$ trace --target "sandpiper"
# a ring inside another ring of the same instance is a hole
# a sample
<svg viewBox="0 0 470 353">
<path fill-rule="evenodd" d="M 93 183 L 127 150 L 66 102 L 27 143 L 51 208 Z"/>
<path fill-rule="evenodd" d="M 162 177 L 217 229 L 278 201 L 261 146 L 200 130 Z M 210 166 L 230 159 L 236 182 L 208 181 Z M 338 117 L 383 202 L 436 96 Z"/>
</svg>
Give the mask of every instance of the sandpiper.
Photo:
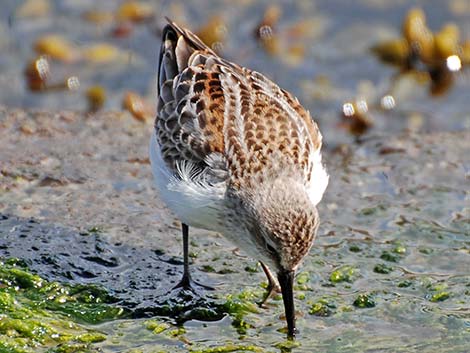
<svg viewBox="0 0 470 353">
<path fill-rule="evenodd" d="M 163 30 L 158 71 L 158 101 L 155 128 L 150 144 L 150 157 L 156 185 L 163 200 L 182 222 L 184 257 L 184 275 L 177 287 L 191 288 L 188 256 L 189 226 L 219 232 L 252 257 L 260 261 L 269 281 L 268 291 L 265 300 L 278 288 L 275 277 L 269 269 L 275 270 L 282 294 L 289 336 L 294 337 L 296 332 L 293 287 L 295 272 L 313 244 L 319 223 L 317 207 L 328 184 L 328 177 L 321 160 L 322 136 L 315 122 L 295 97 L 261 74 L 238 65 L 222 58 L 201 41 L 195 34 L 167 19 L 169 24 Z"/>
</svg>

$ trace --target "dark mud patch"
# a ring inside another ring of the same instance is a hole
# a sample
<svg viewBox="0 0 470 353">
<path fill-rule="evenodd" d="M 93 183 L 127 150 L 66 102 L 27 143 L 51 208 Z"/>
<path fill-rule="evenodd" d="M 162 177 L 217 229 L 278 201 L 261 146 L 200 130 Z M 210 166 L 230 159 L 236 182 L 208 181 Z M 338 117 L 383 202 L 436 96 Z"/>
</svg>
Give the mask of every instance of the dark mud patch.
<svg viewBox="0 0 470 353">
<path fill-rule="evenodd" d="M 221 302 L 195 291 L 172 290 L 182 274 L 176 260 L 160 249 L 141 248 L 122 243 L 109 243 L 97 232 L 93 229 L 89 232 L 81 232 L 68 228 L 40 222 L 34 219 L 28 219 L 2 214 L 0 218 L 0 258 L 13 258 L 22 259 L 27 267 L 43 279 L 74 285 L 97 285 L 103 288 L 109 293 L 107 302 L 123 308 L 126 312 L 123 316 L 133 318 L 143 318 L 157 316 L 169 317 L 178 323 L 193 319 L 214 321 L 221 319 L 225 312 Z"/>
</svg>

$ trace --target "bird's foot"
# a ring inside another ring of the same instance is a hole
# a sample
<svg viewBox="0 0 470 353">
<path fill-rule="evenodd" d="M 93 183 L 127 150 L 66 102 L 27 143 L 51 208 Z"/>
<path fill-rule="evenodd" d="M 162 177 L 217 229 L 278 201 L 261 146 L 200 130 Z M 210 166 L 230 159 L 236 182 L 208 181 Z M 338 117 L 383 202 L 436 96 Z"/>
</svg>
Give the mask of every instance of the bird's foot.
<svg viewBox="0 0 470 353">
<path fill-rule="evenodd" d="M 258 303 L 258 306 L 265 309 L 269 306 L 266 305 L 266 302 L 276 294 L 281 293 L 281 289 L 280 286 L 275 283 L 269 283 L 267 290 L 264 296 L 262 301 Z"/>
<path fill-rule="evenodd" d="M 281 293 L 281 289 L 279 285 L 274 276 L 270 270 L 267 265 L 262 262 L 260 262 L 262 268 L 265 273 L 268 280 L 268 284 L 267 291 L 263 299 L 258 305 L 262 308 L 266 308 L 266 302 L 277 293 Z"/>
<path fill-rule="evenodd" d="M 183 276 L 179 283 L 174 287 L 173 286 L 173 290 L 178 289 L 188 290 L 193 292 L 197 292 L 196 291 L 197 288 L 201 288 L 205 290 L 214 291 L 215 289 L 214 287 L 206 285 L 192 279 L 191 276 L 187 275 L 183 275 Z"/>
</svg>

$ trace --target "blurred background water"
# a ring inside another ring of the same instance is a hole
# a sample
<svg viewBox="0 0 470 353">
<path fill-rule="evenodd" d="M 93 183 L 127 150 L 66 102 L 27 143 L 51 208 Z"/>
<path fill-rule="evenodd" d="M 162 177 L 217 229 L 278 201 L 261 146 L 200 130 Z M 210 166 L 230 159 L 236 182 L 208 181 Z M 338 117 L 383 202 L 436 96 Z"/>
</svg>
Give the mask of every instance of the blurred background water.
<svg viewBox="0 0 470 353">
<path fill-rule="evenodd" d="M 155 102 L 155 78 L 161 31 L 166 16 L 198 33 L 224 57 L 265 74 L 298 97 L 319 123 L 329 148 L 351 140 L 358 135 L 387 132 L 459 130 L 470 125 L 468 98 L 470 91 L 469 70 L 460 70 L 452 75 L 452 84 L 446 85 L 440 94 L 430 94 L 430 78 L 422 75 L 417 78 L 410 74 L 398 75 L 400 68 L 384 65 L 370 50 L 374 45 L 401 36 L 402 24 L 407 13 L 413 7 L 423 8 L 428 26 L 435 33 L 451 21 L 460 31 L 459 42 L 468 47 L 470 39 L 470 6 L 467 0 L 389 1 L 370 0 L 344 1 L 208 1 L 155 1 L 133 2 L 106 0 L 102 1 L 56 0 L 3 0 L 0 18 L 0 103 L 8 106 L 57 110 L 121 109 L 127 93 L 131 91 L 142 97 L 146 118 L 152 119 Z M 40 55 L 47 55 L 47 88 L 41 87 L 31 90 L 31 77 L 25 75 L 26 67 L 33 65 Z M 349 104 L 359 103 L 355 110 L 367 109 L 357 120 L 345 118 L 343 112 Z M 391 107 L 383 107 L 390 95 L 393 99 Z"/>
</svg>

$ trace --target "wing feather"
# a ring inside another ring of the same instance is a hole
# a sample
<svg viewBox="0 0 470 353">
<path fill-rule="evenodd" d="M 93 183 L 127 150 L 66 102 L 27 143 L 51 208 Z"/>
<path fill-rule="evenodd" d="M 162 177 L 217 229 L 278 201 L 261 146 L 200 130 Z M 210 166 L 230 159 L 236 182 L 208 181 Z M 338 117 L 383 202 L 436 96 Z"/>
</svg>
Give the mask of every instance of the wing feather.
<svg viewBox="0 0 470 353">
<path fill-rule="evenodd" d="M 300 173 L 307 183 L 312 183 L 318 175 L 323 176 L 320 155 L 321 135 L 316 124 L 297 99 L 260 73 L 248 70 L 221 58 L 195 35 L 189 31 L 170 21 L 163 32 L 159 69 L 157 117 L 155 123 L 157 140 L 161 147 L 162 157 L 168 168 L 178 175 L 178 167 L 182 161 L 190 161 L 192 168 L 199 168 L 202 173 L 213 171 L 213 177 L 217 180 L 227 180 L 234 189 L 245 183 L 257 183 L 281 173 Z"/>
</svg>

